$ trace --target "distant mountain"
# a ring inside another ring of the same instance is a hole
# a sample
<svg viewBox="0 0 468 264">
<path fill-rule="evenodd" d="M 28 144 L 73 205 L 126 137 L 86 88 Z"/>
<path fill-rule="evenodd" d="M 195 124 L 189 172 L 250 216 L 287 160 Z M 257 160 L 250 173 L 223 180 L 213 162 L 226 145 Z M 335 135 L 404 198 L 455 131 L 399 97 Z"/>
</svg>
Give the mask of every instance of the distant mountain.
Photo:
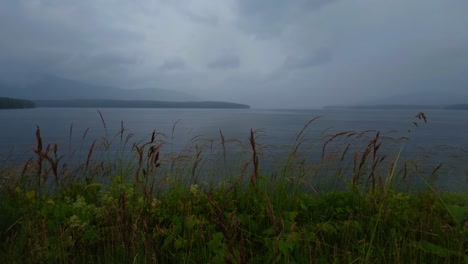
<svg viewBox="0 0 468 264">
<path fill-rule="evenodd" d="M 59 100 L 82 99 L 101 99 L 124 100 L 146 100 L 169 101 L 196 101 L 200 98 L 185 93 L 155 88 L 139 89 L 123 89 L 104 86 L 95 85 L 50 75 L 43 74 L 34 80 L 21 84 L 9 83 L 0 81 L 0 96 L 36 100 Z"/>
<path fill-rule="evenodd" d="M 389 110 L 393 109 L 406 110 L 418 110 L 418 111 L 434 109 L 449 109 L 449 107 L 452 107 L 456 105 L 417 105 L 401 104 L 397 105 L 389 104 L 377 104 L 375 105 L 334 105 L 324 106 L 323 109 L 379 109 L 383 110 L 385 109 Z"/>
<path fill-rule="evenodd" d="M 377 98 L 356 103 L 355 105 L 359 105 L 363 106 L 370 105 L 427 105 L 438 106 L 456 104 L 463 104 L 468 102 L 468 88 L 467 92 L 463 94 L 450 92 L 446 91 L 441 92 L 431 91 L 422 91 L 405 94 L 402 94 L 394 96 L 389 96 Z"/>
<path fill-rule="evenodd" d="M 404 94 L 393 96 L 389 96 L 358 102 L 353 104 L 339 105 L 329 105 L 322 108 L 327 109 L 409 109 L 417 110 L 442 109 L 468 109 L 468 89 L 466 93 L 455 93 L 447 91 L 442 92 L 434 91 L 420 92 Z"/>
<path fill-rule="evenodd" d="M 38 100 L 34 102 L 39 107 L 56 107 L 93 108 L 238 108 L 247 109 L 251 107 L 249 105 L 227 102 L 211 101 L 183 102 L 155 101 L 141 100 L 98 100 L 94 99 L 90 100 Z"/>
</svg>

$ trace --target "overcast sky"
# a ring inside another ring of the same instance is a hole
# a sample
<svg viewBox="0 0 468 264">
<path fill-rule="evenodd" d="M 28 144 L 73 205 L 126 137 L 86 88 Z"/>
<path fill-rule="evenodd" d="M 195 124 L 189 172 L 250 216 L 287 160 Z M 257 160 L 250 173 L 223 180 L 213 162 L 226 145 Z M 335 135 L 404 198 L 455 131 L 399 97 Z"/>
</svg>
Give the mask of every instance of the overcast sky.
<svg viewBox="0 0 468 264">
<path fill-rule="evenodd" d="M 154 87 L 191 93 L 208 100 L 223 100 L 249 104 L 256 108 L 314 108 L 329 104 L 355 103 L 390 96 L 428 92 L 468 95 L 468 0 L 193 0 L 0 0 L 0 70 L 4 75 L 19 76 L 26 72 L 40 72 L 96 84 L 102 84 L 130 89 Z"/>
</svg>

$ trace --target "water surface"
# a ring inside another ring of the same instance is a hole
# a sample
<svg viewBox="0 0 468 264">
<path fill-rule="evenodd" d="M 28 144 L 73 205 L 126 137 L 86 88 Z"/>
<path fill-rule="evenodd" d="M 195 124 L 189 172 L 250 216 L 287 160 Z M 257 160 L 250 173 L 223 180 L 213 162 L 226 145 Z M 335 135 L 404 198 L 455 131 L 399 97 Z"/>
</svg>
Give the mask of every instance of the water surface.
<svg viewBox="0 0 468 264">
<path fill-rule="evenodd" d="M 84 145 L 88 146 L 94 139 L 99 140 L 104 137 L 113 138 L 123 127 L 134 136 L 129 140 L 131 144 L 138 141 L 155 131 L 163 133 L 171 151 L 177 151 L 184 148 L 197 136 L 220 139 L 220 130 L 226 139 L 237 139 L 243 142 L 248 142 L 250 130 L 260 130 L 258 142 L 264 145 L 274 145 L 271 151 L 277 155 L 281 155 L 282 146 L 291 146 L 295 135 L 301 130 L 308 121 L 315 117 L 321 117 L 308 127 L 306 136 L 309 141 L 316 141 L 319 146 L 323 136 L 343 131 L 356 131 L 375 130 L 396 138 L 404 136 L 412 139 L 403 145 L 403 156 L 410 156 L 416 153 L 430 153 L 437 161 L 451 165 L 450 179 L 443 179 L 457 186 L 467 186 L 468 155 L 462 156 L 468 148 L 468 111 L 432 110 L 426 112 L 428 123 L 415 117 L 418 112 L 411 110 L 348 110 L 344 109 L 324 110 L 270 110 L 248 109 L 124 109 L 112 108 L 100 109 L 105 126 L 97 109 L 85 108 L 38 108 L 32 109 L 4 110 L 0 111 L 0 119 L 2 126 L 2 135 L 0 139 L 0 158 L 4 161 L 21 161 L 32 155 L 32 149 L 36 146 L 35 134 L 36 126 L 40 127 L 44 143 L 56 143 L 63 149 L 76 150 Z M 321 153 L 321 148 L 317 147 L 316 154 Z"/>
</svg>

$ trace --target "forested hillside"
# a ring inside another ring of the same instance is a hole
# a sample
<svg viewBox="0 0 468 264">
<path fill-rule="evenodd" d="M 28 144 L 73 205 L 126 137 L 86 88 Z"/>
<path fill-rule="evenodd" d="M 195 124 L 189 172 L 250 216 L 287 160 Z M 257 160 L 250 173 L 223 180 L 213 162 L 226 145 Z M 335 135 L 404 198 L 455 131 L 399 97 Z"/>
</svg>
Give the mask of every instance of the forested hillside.
<svg viewBox="0 0 468 264">
<path fill-rule="evenodd" d="M 35 107 L 35 103 L 31 101 L 27 100 L 17 99 L 5 97 L 0 97 L 0 109 L 8 109 L 27 108 L 33 108 Z"/>
</svg>

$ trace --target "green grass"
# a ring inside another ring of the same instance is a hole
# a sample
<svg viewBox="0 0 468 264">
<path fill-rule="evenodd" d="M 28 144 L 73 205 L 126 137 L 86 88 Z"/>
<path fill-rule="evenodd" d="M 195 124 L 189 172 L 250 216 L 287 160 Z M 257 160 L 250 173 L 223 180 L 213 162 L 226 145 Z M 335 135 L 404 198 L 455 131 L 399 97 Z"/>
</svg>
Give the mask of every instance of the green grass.
<svg viewBox="0 0 468 264">
<path fill-rule="evenodd" d="M 391 160 L 383 150 L 385 144 L 402 144 L 398 141 L 389 141 L 378 132 L 345 132 L 326 137 L 322 146 L 322 161 L 307 163 L 307 124 L 294 139 L 289 156 L 275 167 L 272 173 L 262 173 L 262 157 L 269 154 L 259 141 L 258 134 L 252 130 L 248 142 L 226 139 L 221 132 L 219 140 L 194 139 L 180 154 L 163 152 L 166 144 L 156 132 L 133 146 L 133 156 L 125 156 L 123 151 L 111 152 L 110 144 L 118 144 L 120 150 L 128 148 L 123 129 L 114 137 L 104 139 L 102 145 L 94 141 L 80 163 L 66 165 L 56 145 L 44 145 L 38 128 L 35 156 L 21 165 L 4 165 L 0 173 L 0 257 L 4 263 L 42 262 L 61 263 L 341 263 L 468 263 L 468 193 L 454 193 L 437 190 L 427 179 L 434 175 L 422 175 L 394 152 Z M 424 185 L 411 191 L 402 191 L 392 184 L 412 177 L 423 179 Z M 237 166 L 228 168 L 228 158 L 236 161 Z M 99 149 L 101 157 L 94 157 Z"/>
</svg>

